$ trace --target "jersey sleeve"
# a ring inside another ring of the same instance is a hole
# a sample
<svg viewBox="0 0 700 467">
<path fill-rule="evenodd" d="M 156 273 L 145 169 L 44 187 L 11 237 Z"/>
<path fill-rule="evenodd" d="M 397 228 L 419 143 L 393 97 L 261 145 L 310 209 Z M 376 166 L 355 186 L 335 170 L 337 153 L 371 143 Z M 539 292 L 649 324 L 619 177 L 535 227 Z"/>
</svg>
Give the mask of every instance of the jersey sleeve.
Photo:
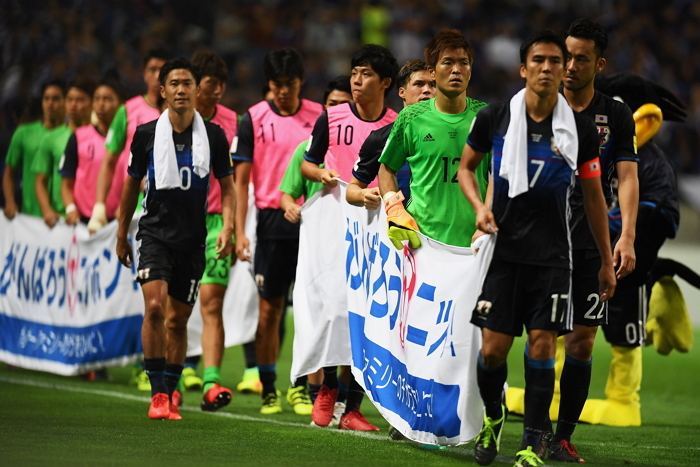
<svg viewBox="0 0 700 467">
<path fill-rule="evenodd" d="M 231 155 L 231 159 L 235 161 L 246 162 L 253 162 L 254 146 L 254 136 L 252 123 L 252 119 L 250 112 L 246 112 L 241 119 L 239 123 L 236 136 L 235 136 L 230 149 Z"/>
<path fill-rule="evenodd" d="M 210 145 L 211 165 L 213 169 L 215 177 L 219 179 L 232 174 L 233 172 L 232 160 L 229 154 L 229 148 L 225 133 L 219 126 L 212 125 L 212 128 L 208 136 L 210 140 Z"/>
<path fill-rule="evenodd" d="M 328 115 L 326 111 L 323 111 L 315 123 L 304 157 L 308 161 L 318 165 L 325 163 L 325 156 L 329 146 L 329 130 Z"/>
<path fill-rule="evenodd" d="M 52 163 L 51 165 L 52 158 L 50 153 L 51 143 L 50 139 L 52 135 L 50 134 L 43 138 L 32 161 L 31 170 L 37 174 L 51 175 L 52 171 Z"/>
<path fill-rule="evenodd" d="M 394 171 L 397 172 L 403 168 L 406 162 L 408 155 L 407 147 L 406 143 L 407 133 L 406 129 L 408 124 L 407 117 L 408 114 L 402 111 L 396 120 L 380 155 L 378 162 L 384 164 Z"/>
<path fill-rule="evenodd" d="M 380 166 L 379 159 L 386 144 L 388 132 L 385 127 L 372 131 L 361 147 L 358 160 L 353 168 L 352 175 L 358 180 L 364 183 L 369 184 L 377 177 Z"/>
<path fill-rule="evenodd" d="M 75 178 L 78 165 L 78 145 L 76 133 L 72 133 L 70 137 L 58 168 L 61 176 L 67 178 Z"/>
<path fill-rule="evenodd" d="M 466 143 L 476 151 L 486 153 L 492 149 L 493 143 L 493 134 L 494 128 L 492 115 L 494 106 L 486 106 L 481 109 L 474 118 L 470 132 Z"/>
<path fill-rule="evenodd" d="M 105 139 L 105 146 L 108 151 L 115 155 L 119 155 L 122 151 L 126 143 L 127 121 L 126 105 L 122 105 L 117 111 L 111 124 Z"/>
<path fill-rule="evenodd" d="M 147 146 L 149 138 L 147 131 L 146 133 L 140 125 L 136 130 L 131 146 L 129 159 L 128 163 L 127 172 L 130 176 L 138 180 L 142 180 L 147 173 L 149 161 Z"/>
<path fill-rule="evenodd" d="M 6 157 L 5 164 L 10 166 L 14 168 L 17 168 L 21 166 L 23 159 L 23 153 L 22 149 L 23 143 L 24 126 L 20 126 L 14 133 L 11 139 L 10 145 Z"/>
<path fill-rule="evenodd" d="M 298 145 L 293 154 L 288 166 L 285 171 L 283 178 L 280 185 L 280 191 L 288 194 L 294 198 L 295 200 L 300 198 L 304 193 L 304 180 L 301 174 L 301 166 L 304 156 L 304 152 L 309 142 L 305 141 Z"/>
<path fill-rule="evenodd" d="M 631 110 L 625 105 L 616 106 L 616 117 L 615 122 L 620 122 L 617 134 L 614 140 L 613 157 L 615 163 L 625 161 L 639 162 L 637 151 L 635 125 Z"/>
<path fill-rule="evenodd" d="M 578 178 L 583 179 L 597 177 L 601 176 L 601 168 L 599 156 L 600 154 L 600 141 L 597 129 L 593 121 L 579 114 L 576 114 L 579 146 L 577 162 L 578 172 Z"/>
</svg>

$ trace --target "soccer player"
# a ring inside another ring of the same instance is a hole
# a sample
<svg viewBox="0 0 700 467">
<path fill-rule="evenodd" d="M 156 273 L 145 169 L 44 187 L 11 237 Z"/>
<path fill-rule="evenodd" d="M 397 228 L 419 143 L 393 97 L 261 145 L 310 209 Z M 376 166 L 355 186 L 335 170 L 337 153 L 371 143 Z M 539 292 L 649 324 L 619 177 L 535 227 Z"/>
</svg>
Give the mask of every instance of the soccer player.
<svg viewBox="0 0 700 467">
<path fill-rule="evenodd" d="M 107 223 L 106 209 L 105 204 L 109 197 L 121 198 L 121 191 L 126 178 L 126 169 L 132 140 L 136 127 L 156 119 L 160 116 L 161 110 L 159 72 L 164 63 L 172 57 L 171 53 L 164 49 L 152 49 L 144 59 L 144 81 L 147 86 L 147 94 L 128 99 L 123 106 L 119 108 L 110 127 L 106 140 L 106 153 L 97 179 L 96 200 L 88 227 L 91 232 L 97 231 Z"/>
<path fill-rule="evenodd" d="M 64 215 L 65 209 L 61 194 L 61 176 L 58 171 L 69 139 L 75 130 L 79 127 L 89 124 L 92 111 L 92 100 L 95 89 L 95 83 L 92 79 L 82 76 L 77 76 L 69 83 L 65 101 L 68 124 L 57 127 L 42 139 L 32 165 L 32 171 L 36 173 L 35 184 L 36 196 L 40 206 L 45 224 L 50 227 L 54 226 L 58 219 Z"/>
<path fill-rule="evenodd" d="M 379 188 L 366 188 L 376 178 L 380 167 L 379 158 L 385 146 L 394 124 L 392 123 L 384 127 L 374 131 L 370 134 L 360 149 L 359 158 L 352 172 L 352 176 L 347 188 L 346 201 L 357 206 L 363 206 L 371 210 L 379 207 Z M 430 75 L 430 71 L 425 61 L 416 59 L 407 61 L 397 74 L 397 81 L 398 93 L 403 102 L 404 107 L 433 98 L 436 94 L 435 79 Z M 410 199 L 410 168 L 406 165 L 397 174 L 397 183 L 405 198 Z"/>
<path fill-rule="evenodd" d="M 310 182 L 302 177 L 300 169 L 308 141 L 303 141 L 297 147 L 293 154 L 280 185 L 281 196 L 279 205 L 284 212 L 285 219 L 292 223 L 298 223 L 301 218 L 301 209 L 297 201 L 302 199 L 307 200 L 324 186 L 320 183 Z M 294 409 L 297 414 L 310 416 L 313 403 L 321 387 L 323 378 L 323 370 L 307 376 L 309 385 L 308 392 L 303 378 L 299 378 L 288 391 L 286 397 L 288 402 Z M 346 103 L 352 102 L 352 97 L 350 85 L 350 77 L 346 75 L 341 75 L 329 82 L 324 92 L 323 100 L 325 109 Z M 344 400 L 338 400 L 345 409 Z"/>
<path fill-rule="evenodd" d="M 220 184 L 223 227 L 216 241 L 219 260 L 231 254 L 233 221 L 235 209 L 231 162 L 225 132 L 218 126 L 204 120 L 194 108 L 200 80 L 198 72 L 185 58 L 176 58 L 165 63 L 160 74 L 161 93 L 168 105 L 162 117 L 137 128 L 131 145 L 127 179 L 124 186 L 120 208 L 116 250 L 121 263 L 129 267 L 133 258 L 131 246 L 127 238 L 129 226 L 136 206 L 142 178 L 147 176 L 144 214 L 140 220 L 136 240 L 139 245 L 137 268 L 145 302 L 145 312 L 142 331 L 145 370 L 150 378 L 152 398 L 148 416 L 153 419 L 180 419 L 179 411 L 171 399 L 182 373 L 187 345 L 187 323 L 197 296 L 205 265 L 205 247 L 207 234 L 206 209 L 211 167 Z"/>
<path fill-rule="evenodd" d="M 603 56 L 608 43 L 607 36 L 600 25 L 586 18 L 574 21 L 570 26 L 566 40 L 569 56 L 564 77 L 564 95 L 572 109 L 588 117 L 597 124 L 600 140 L 600 157 L 604 194 L 612 196 L 610 185 L 612 176 L 618 179 L 618 202 L 622 218 L 622 229 L 614 248 L 613 256 L 618 280 L 624 277 L 635 269 L 635 252 L 634 245 L 639 189 L 637 174 L 638 158 L 636 153 L 635 126 L 630 109 L 624 104 L 594 90 L 595 75 L 603 70 L 606 60 Z M 572 289 L 572 301 L 574 317 L 573 331 L 564 336 L 566 354 L 560 381 L 561 398 L 557 426 L 549 453 L 551 459 L 570 462 L 583 462 L 570 440 L 587 398 L 591 375 L 593 346 L 598 326 L 608 323 L 607 302 L 601 302 L 597 292 L 598 286 L 597 275 L 601 262 L 584 210 L 580 184 L 576 183 L 571 199 L 572 217 L 571 223 L 573 256 Z"/>
<path fill-rule="evenodd" d="M 206 265 L 200 288 L 200 304 L 203 322 L 202 337 L 202 352 L 204 368 L 202 389 L 203 393 L 201 408 L 205 411 L 215 411 L 231 402 L 232 396 L 231 390 L 221 386 L 220 371 L 225 341 L 223 319 L 223 303 L 228 283 L 232 260 L 231 255 L 218 259 L 217 239 L 224 226 L 221 202 L 221 191 L 219 183 L 212 174 L 209 188 L 207 222 L 206 255 Z M 238 118 L 236 113 L 219 104 L 225 92 L 228 75 L 228 69 L 223 59 L 213 52 L 202 51 L 195 54 L 191 64 L 197 69 L 201 79 L 195 106 L 205 121 L 217 124 L 224 130 L 229 148 L 237 132 Z M 194 375 L 194 368 L 188 366 L 188 357 L 185 370 Z"/>
<path fill-rule="evenodd" d="M 481 110 L 477 116 L 463 152 L 458 175 L 461 187 L 476 213 L 477 228 L 493 235 L 493 254 L 471 322 L 482 328 L 483 340 L 477 367 L 477 382 L 485 406 L 484 425 L 476 439 L 475 458 L 480 465 L 489 465 L 497 454 L 505 416 L 502 393 L 507 374 L 506 358 L 514 337 L 521 335 L 523 324 L 527 329 L 529 354 L 526 381 L 524 431 L 516 466 L 534 466 L 544 464 L 536 452 L 541 450 L 542 435 L 548 428 L 548 412 L 554 388 L 554 361 L 557 334 L 561 330 L 570 330 L 572 325 L 567 303 L 570 286 L 570 228 L 567 221 L 569 195 L 577 169 L 584 200 L 584 205 L 602 262 L 599 274 L 599 295 L 602 302 L 614 295 L 615 276 L 609 238 L 605 200 L 600 182 L 599 141 L 594 123 L 587 117 L 573 112 L 559 92 L 566 64 L 567 49 L 563 39 L 552 31 L 544 30 L 533 35 L 520 49 L 520 76 L 526 80 L 525 88 L 507 102 L 490 105 Z M 493 149 L 493 198 L 491 208 L 483 203 L 476 172 L 486 152 Z"/>
<path fill-rule="evenodd" d="M 390 224 L 389 234 L 396 248 L 403 249 L 401 241 L 406 234 L 410 235 L 412 247 L 420 246 L 420 241 L 412 230 L 419 230 L 429 237 L 450 245 L 469 247 L 475 230 L 475 215 L 460 189 L 456 177 L 457 166 L 472 122 L 478 110 L 487 104 L 466 96 L 472 71 L 473 51 L 465 37 L 458 30 L 441 30 L 427 45 L 424 52 L 426 61 L 436 82 L 437 92 L 435 99 L 417 103 L 401 111 L 380 159 L 379 186 L 384 199 Z M 405 211 L 402 203 L 404 196 L 398 189 L 396 174 L 407 161 L 411 172 L 411 202 Z M 486 191 L 489 157 L 478 168 L 479 185 L 482 198 Z"/>
<path fill-rule="evenodd" d="M 302 175 L 308 180 L 321 183 L 326 187 L 337 186 L 337 179 L 350 180 L 352 176 L 352 169 L 363 144 L 371 132 L 387 125 L 395 120 L 397 114 L 384 106 L 385 99 L 396 80 L 398 65 L 395 58 L 387 48 L 370 43 L 357 51 L 351 61 L 351 88 L 354 102 L 329 108 L 316 121 L 301 169 Z M 337 367 L 324 368 L 324 381 L 313 407 L 312 420 L 318 426 L 328 426 L 332 421 L 338 393 Z M 339 428 L 363 431 L 378 431 L 377 427 L 368 422 L 359 410 L 365 391 L 351 375 L 345 412 L 340 421 Z"/>
<path fill-rule="evenodd" d="M 92 100 L 93 110 L 97 117 L 97 125 L 86 125 L 78 127 L 70 137 L 66 146 L 58 168 L 62 178 L 61 185 L 61 192 L 66 214 L 65 220 L 68 225 L 74 225 L 81 221 L 87 224 L 95 201 L 95 185 L 105 151 L 104 143 L 106 135 L 116 112 L 123 101 L 125 92 L 117 76 L 107 75 L 99 82 L 94 92 Z M 107 219 L 114 219 L 116 210 L 119 205 L 119 200 L 115 195 L 107 199 Z"/>
<path fill-rule="evenodd" d="M 301 55 L 295 49 L 287 48 L 267 54 L 264 61 L 264 74 L 273 95 L 273 100 L 260 102 L 248 110 L 240 121 L 236 138 L 231 149 L 236 174 L 235 181 L 238 209 L 235 221 L 236 251 L 239 260 L 250 261 L 250 242 L 245 233 L 249 183 L 252 175 L 256 205 L 258 209 L 257 244 L 253 267 L 259 296 L 259 319 L 255 343 L 260 380 L 263 386 L 261 414 L 281 413 L 282 408 L 274 383 L 276 379 L 276 363 L 279 352 L 279 328 L 288 292 L 296 271 L 299 235 L 299 226 L 288 221 L 280 207 L 280 183 L 293 152 L 301 142 L 307 139 L 316 120 L 323 109 L 322 105 L 300 98 L 301 87 L 304 81 L 304 69 Z"/>
<path fill-rule="evenodd" d="M 31 168 L 39 147 L 39 144 L 47 134 L 63 125 L 65 121 L 65 85 L 62 81 L 54 80 L 44 85 L 42 89 L 42 109 L 43 115 L 40 121 L 32 122 L 19 125 L 13 134 L 6 158 L 6 163 L 3 175 L 3 192 L 5 200 L 4 216 L 12 220 L 18 211 L 28 215 L 43 217 L 41 208 L 36 196 L 35 185 L 36 174 Z M 22 199 L 18 205 L 15 196 L 15 185 L 16 173 L 19 168 L 22 172 Z"/>
</svg>

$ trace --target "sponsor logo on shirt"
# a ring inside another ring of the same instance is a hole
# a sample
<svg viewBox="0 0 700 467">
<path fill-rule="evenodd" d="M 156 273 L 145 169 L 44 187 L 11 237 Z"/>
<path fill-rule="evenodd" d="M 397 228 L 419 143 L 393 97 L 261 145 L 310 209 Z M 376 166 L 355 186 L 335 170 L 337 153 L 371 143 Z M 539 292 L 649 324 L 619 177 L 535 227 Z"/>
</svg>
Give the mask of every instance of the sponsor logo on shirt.
<svg viewBox="0 0 700 467">
<path fill-rule="evenodd" d="M 595 122 L 598 123 L 603 123 L 607 124 L 608 122 L 608 116 L 606 115 L 602 115 L 596 114 L 595 117 Z"/>
<path fill-rule="evenodd" d="M 304 127 L 305 128 L 311 128 L 312 126 L 309 122 L 305 122 Z"/>
<path fill-rule="evenodd" d="M 610 128 L 607 126 L 598 126 L 599 137 L 600 141 L 600 146 L 603 146 L 609 142 L 610 136 Z"/>
<path fill-rule="evenodd" d="M 435 141 L 435 140 L 431 134 L 429 132 L 422 140 L 422 142 L 430 142 Z"/>
</svg>

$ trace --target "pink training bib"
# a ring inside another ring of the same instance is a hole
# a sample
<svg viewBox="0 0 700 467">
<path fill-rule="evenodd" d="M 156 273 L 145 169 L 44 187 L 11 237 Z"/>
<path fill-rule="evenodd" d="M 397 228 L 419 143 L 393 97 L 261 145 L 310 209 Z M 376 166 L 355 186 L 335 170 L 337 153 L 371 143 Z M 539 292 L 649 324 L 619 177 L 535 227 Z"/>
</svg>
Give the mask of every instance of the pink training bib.
<svg viewBox="0 0 700 467">
<path fill-rule="evenodd" d="M 116 165 L 110 195 L 116 186 L 118 190 L 117 196 L 121 198 L 122 189 L 126 179 L 129 156 L 134 134 L 138 126 L 160 118 L 160 111 L 152 107 L 148 104 L 143 96 L 137 96 L 125 102 L 127 121 L 127 128 L 125 145 L 120 155 Z"/>
<path fill-rule="evenodd" d="M 397 113 L 387 108 L 384 114 L 378 121 L 369 122 L 361 119 L 353 113 L 350 103 L 331 107 L 327 111 L 329 126 L 329 149 L 325 157 L 325 167 L 336 170 L 343 181 L 351 181 L 353 167 L 359 156 L 360 148 L 371 132 L 392 123 L 396 119 Z M 376 178 L 368 187 L 372 188 L 379 186 Z"/>
<path fill-rule="evenodd" d="M 77 145 L 78 164 L 75 176 L 74 193 L 75 204 L 80 215 L 90 218 L 95 201 L 97 179 L 106 150 L 105 145 L 105 137 L 101 135 L 93 125 L 86 125 L 76 129 L 75 134 Z M 113 183 L 106 200 L 106 212 L 109 219 L 114 218 L 114 214 L 120 203 L 121 187 Z"/>
<path fill-rule="evenodd" d="M 294 152 L 298 145 L 309 138 L 315 122 L 323 110 L 323 105 L 303 99 L 300 108 L 294 115 L 282 116 L 274 112 L 267 101 L 260 102 L 249 109 L 254 133 L 253 168 L 251 175 L 255 189 L 256 205 L 259 209 L 270 208 L 276 209 L 280 207 L 279 201 L 281 194 L 279 187 L 285 171 Z"/>
<path fill-rule="evenodd" d="M 237 113 L 221 105 L 217 105 L 214 117 L 209 121 L 220 126 L 224 131 L 230 148 L 237 131 L 238 123 Z M 222 213 L 221 200 L 221 190 L 219 182 L 214 175 L 212 170 L 210 180 L 210 184 L 208 198 L 208 213 L 214 213 L 218 214 Z"/>
</svg>

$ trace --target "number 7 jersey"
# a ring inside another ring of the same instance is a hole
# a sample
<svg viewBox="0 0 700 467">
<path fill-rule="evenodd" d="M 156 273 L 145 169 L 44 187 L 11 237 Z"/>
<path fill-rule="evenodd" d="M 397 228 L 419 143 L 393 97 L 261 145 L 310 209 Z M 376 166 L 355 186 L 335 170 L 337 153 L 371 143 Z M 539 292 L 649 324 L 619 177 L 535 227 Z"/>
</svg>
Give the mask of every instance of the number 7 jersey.
<svg viewBox="0 0 700 467">
<path fill-rule="evenodd" d="M 475 229 L 475 215 L 471 206 L 462 193 L 457 180 L 457 171 L 463 150 L 473 119 L 485 103 L 467 97 L 466 109 L 461 114 L 444 114 L 435 109 L 435 99 L 416 103 L 407 107 L 400 112 L 379 161 L 397 172 L 408 162 L 411 175 L 410 189 L 411 195 L 407 210 L 415 219 L 422 233 L 429 237 L 446 244 L 463 247 L 470 246 Z M 486 191 L 490 159 L 487 155 L 476 170 L 482 198 Z"/>
</svg>

